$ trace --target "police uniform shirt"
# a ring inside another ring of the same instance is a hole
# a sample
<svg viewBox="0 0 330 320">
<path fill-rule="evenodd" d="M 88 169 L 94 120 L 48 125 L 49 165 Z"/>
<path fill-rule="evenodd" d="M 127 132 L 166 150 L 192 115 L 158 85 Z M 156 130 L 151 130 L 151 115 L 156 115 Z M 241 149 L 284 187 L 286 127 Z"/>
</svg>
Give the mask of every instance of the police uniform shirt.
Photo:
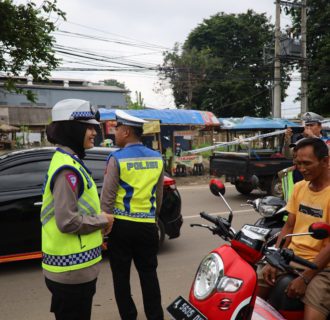
<svg viewBox="0 0 330 320">
<path fill-rule="evenodd" d="M 111 157 L 107 166 L 101 195 L 101 209 L 109 213 L 113 213 L 114 206 L 117 193 L 119 186 L 119 172 L 117 164 L 115 158 Z M 156 187 L 156 205 L 157 215 L 159 215 L 159 211 L 161 207 L 163 194 L 163 181 L 164 179 L 163 174 L 161 174 Z M 124 147 L 126 147 L 132 144 L 128 144 Z"/>
<path fill-rule="evenodd" d="M 58 173 L 54 180 L 53 197 L 54 195 L 54 208 L 56 223 L 59 230 L 64 233 L 88 234 L 94 231 L 107 226 L 108 224 L 106 217 L 99 215 L 95 216 L 81 215 L 78 211 L 77 201 L 80 184 L 79 179 L 74 183 L 69 180 L 74 178 L 73 177 L 74 172 L 65 168 Z M 80 283 L 92 281 L 97 277 L 100 269 L 100 264 L 98 263 L 90 267 L 73 271 L 59 273 L 55 273 L 43 270 L 45 276 L 49 279 L 56 282 L 70 284 Z M 75 154 L 70 148 L 63 146 L 58 147 L 71 154 Z"/>
</svg>

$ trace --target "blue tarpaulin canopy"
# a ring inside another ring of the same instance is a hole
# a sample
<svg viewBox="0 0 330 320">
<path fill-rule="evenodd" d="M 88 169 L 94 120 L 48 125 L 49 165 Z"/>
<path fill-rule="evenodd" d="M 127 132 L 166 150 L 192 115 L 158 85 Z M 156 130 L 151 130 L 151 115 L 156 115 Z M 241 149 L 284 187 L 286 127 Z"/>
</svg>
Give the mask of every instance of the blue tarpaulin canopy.
<svg viewBox="0 0 330 320">
<path fill-rule="evenodd" d="M 274 118 L 259 118 L 246 116 L 242 118 L 219 118 L 221 128 L 224 129 L 238 130 L 257 129 L 284 129 L 287 127 L 299 127 L 300 125 L 290 121 L 286 119 Z"/>
<path fill-rule="evenodd" d="M 158 120 L 164 125 L 183 125 L 216 126 L 220 125 L 219 121 L 212 112 L 210 112 L 195 110 L 168 109 L 162 110 L 148 109 L 136 110 L 125 110 L 128 114 L 147 120 Z M 115 120 L 115 109 L 109 109 L 99 108 L 100 116 L 100 121 L 111 120 Z"/>
</svg>

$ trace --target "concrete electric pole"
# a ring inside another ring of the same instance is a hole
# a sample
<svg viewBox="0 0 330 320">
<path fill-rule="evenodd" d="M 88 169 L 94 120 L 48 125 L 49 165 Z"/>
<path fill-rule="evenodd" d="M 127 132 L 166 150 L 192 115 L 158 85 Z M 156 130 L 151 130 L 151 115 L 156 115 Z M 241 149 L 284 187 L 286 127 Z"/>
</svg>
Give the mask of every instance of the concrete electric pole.
<svg viewBox="0 0 330 320">
<path fill-rule="evenodd" d="M 280 0 L 276 0 L 276 6 L 275 29 L 275 41 L 274 64 L 274 94 L 273 107 L 272 114 L 274 118 L 281 118 L 281 85 L 280 58 L 280 33 L 281 35 L 280 28 L 280 11 L 281 13 L 280 4 Z"/>
<path fill-rule="evenodd" d="M 307 0 L 302 0 L 301 13 L 301 39 L 302 59 L 301 80 L 301 112 L 302 114 L 308 111 L 308 96 L 307 89 L 308 91 L 307 80 L 308 76 L 307 55 L 307 17 L 306 10 Z"/>
<path fill-rule="evenodd" d="M 308 75 L 307 52 L 307 11 L 306 13 L 307 5 L 307 0 L 301 0 L 301 3 L 294 2 L 281 0 L 276 0 L 275 34 L 275 41 L 274 64 L 274 72 L 273 105 L 272 111 L 273 117 L 281 118 L 281 69 L 280 71 L 281 63 L 281 40 L 280 21 L 281 5 L 298 8 L 301 8 L 301 53 L 299 53 L 299 59 L 301 62 L 301 112 L 302 114 L 308 111 L 308 90 L 307 81 Z M 292 59 L 296 59 L 289 49 L 289 54 L 286 58 Z"/>
</svg>

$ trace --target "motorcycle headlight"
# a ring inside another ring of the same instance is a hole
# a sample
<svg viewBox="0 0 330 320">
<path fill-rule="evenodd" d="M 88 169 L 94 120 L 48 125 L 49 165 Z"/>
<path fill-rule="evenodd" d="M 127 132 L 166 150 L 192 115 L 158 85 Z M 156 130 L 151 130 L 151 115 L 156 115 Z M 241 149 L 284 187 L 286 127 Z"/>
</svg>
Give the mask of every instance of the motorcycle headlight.
<svg viewBox="0 0 330 320">
<path fill-rule="evenodd" d="M 194 284 L 194 295 L 198 300 L 202 300 L 208 297 L 214 290 L 218 286 L 219 280 L 223 277 L 224 273 L 224 267 L 223 262 L 219 255 L 215 254 L 216 253 L 211 253 L 203 259 L 201 263 L 197 272 Z"/>
<path fill-rule="evenodd" d="M 259 212 L 262 216 L 267 217 L 271 217 L 277 210 L 277 206 L 268 205 L 260 204 L 259 207 Z"/>
</svg>

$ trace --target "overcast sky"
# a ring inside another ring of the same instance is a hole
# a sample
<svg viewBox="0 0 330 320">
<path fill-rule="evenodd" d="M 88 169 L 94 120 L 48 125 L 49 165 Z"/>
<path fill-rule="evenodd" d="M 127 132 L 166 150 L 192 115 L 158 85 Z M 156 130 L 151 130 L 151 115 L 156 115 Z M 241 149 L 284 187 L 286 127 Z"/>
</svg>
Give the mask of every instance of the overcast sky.
<svg viewBox="0 0 330 320">
<path fill-rule="evenodd" d="M 183 43 L 191 31 L 206 19 L 219 12 L 232 13 L 245 13 L 249 8 L 258 13 L 265 13 L 274 24 L 275 8 L 274 0 L 151 0 L 123 0 L 119 1 L 105 0 L 58 0 L 58 7 L 66 13 L 67 22 L 59 20 L 56 23 L 60 31 L 56 33 L 57 45 L 62 46 L 61 50 L 73 53 L 76 56 L 61 55 L 64 61 L 63 66 L 74 68 L 120 68 L 121 71 L 99 71 L 54 72 L 52 76 L 57 77 L 76 78 L 95 81 L 112 78 L 125 83 L 132 93 L 133 100 L 135 100 L 135 91 L 141 92 L 147 106 L 157 108 L 173 108 L 174 104 L 170 90 L 161 90 L 161 93 L 156 93 L 158 78 L 156 73 L 151 71 L 122 71 L 123 68 L 137 69 L 129 66 L 139 65 L 154 67 L 162 62 L 162 52 L 172 49 L 176 42 Z M 82 50 L 95 55 L 101 55 L 106 59 L 110 59 L 117 64 L 101 61 L 94 62 L 78 56 Z M 290 114 L 295 112 L 292 100 L 295 96 L 291 96 L 285 103 Z M 281 20 L 282 27 L 289 23 L 289 19 L 282 15 Z M 299 82 L 294 82 L 293 87 L 299 87 Z M 90 36 L 87 40 L 81 35 Z M 96 36 L 104 41 L 95 40 Z M 283 117 L 289 112 L 282 112 Z M 38 0 L 37 4 L 43 2 Z"/>
</svg>

